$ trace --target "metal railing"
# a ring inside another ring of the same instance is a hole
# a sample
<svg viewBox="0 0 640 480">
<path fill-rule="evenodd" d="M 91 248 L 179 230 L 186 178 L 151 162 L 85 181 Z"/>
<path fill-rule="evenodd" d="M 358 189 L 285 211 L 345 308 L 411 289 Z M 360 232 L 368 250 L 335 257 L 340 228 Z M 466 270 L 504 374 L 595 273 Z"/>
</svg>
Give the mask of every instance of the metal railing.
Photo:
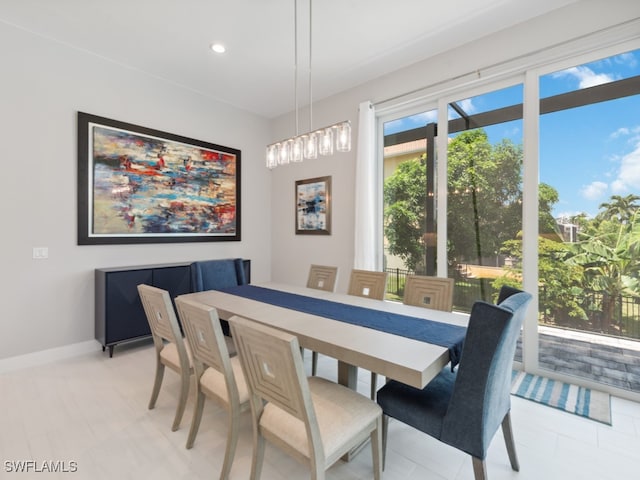
<svg viewBox="0 0 640 480">
<path fill-rule="evenodd" d="M 550 303 L 544 288 L 539 290 L 539 323 L 541 324 L 631 339 L 640 339 L 640 299 L 628 296 L 618 296 L 615 300 L 615 313 L 607 331 L 603 331 L 603 294 L 595 292 L 587 292 L 579 299 L 582 307 L 588 316 L 585 320 L 561 315 L 551 316 L 546 306 Z M 470 312 L 472 306 L 475 301 L 480 299 L 491 302 L 495 300 L 498 292 L 492 287 L 493 279 L 483 279 L 455 278 L 455 282 L 453 303 L 455 311 Z M 397 268 L 387 268 L 387 299 L 401 301 L 404 295 L 404 287 L 406 280 L 406 276 L 415 273 L 409 270 Z"/>
</svg>

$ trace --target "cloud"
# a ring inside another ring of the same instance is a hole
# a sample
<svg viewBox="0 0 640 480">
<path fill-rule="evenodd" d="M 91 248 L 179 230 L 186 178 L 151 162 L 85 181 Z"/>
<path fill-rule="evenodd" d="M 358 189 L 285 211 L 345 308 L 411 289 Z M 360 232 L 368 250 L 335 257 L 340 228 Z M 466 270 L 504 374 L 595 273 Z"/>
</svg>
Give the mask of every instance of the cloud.
<svg viewBox="0 0 640 480">
<path fill-rule="evenodd" d="M 621 64 L 633 68 L 637 66 L 638 62 L 634 54 L 630 52 L 628 52 L 613 57 L 613 59 L 617 64 Z"/>
<path fill-rule="evenodd" d="M 640 142 L 639 140 L 633 151 L 622 157 L 619 171 L 617 179 L 613 181 L 611 185 L 612 189 L 615 193 L 624 193 L 628 191 L 638 191 L 640 188 Z"/>
<path fill-rule="evenodd" d="M 455 102 L 462 111 L 467 115 L 471 115 L 475 113 L 477 109 L 473 102 L 473 98 L 469 98 L 461 100 Z M 460 118 L 457 112 L 454 113 L 453 108 L 449 108 L 449 120 L 456 118 Z"/>
<path fill-rule="evenodd" d="M 413 122 L 418 124 L 423 125 L 437 121 L 437 109 L 425 112 L 410 117 Z"/>
<path fill-rule="evenodd" d="M 603 84 L 608 83 L 616 79 L 614 76 L 604 73 L 597 73 L 585 66 L 580 66 L 567 69 L 554 74 L 554 77 L 558 77 L 569 76 L 575 78 L 579 81 L 579 88 L 581 89 Z"/>
<path fill-rule="evenodd" d="M 621 127 L 614 132 L 610 134 L 610 139 L 615 139 L 620 137 L 629 135 L 630 131 L 629 128 L 625 127 Z"/>
<path fill-rule="evenodd" d="M 603 197 L 608 189 L 608 184 L 603 182 L 595 181 L 590 184 L 582 188 L 581 192 L 584 197 L 589 200 L 597 200 Z"/>
</svg>

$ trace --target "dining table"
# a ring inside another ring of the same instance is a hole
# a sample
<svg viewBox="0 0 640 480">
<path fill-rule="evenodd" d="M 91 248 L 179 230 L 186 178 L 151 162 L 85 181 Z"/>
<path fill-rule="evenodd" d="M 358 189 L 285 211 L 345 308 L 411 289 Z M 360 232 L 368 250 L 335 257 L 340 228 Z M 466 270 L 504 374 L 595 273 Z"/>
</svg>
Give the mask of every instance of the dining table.
<svg viewBox="0 0 640 480">
<path fill-rule="evenodd" d="M 455 312 L 447 312 L 403 304 L 399 302 L 373 299 L 275 282 L 246 285 L 219 290 L 211 290 L 186 294 L 181 296 L 215 308 L 220 319 L 227 320 L 236 315 L 280 329 L 296 336 L 301 347 L 338 359 L 337 379 L 339 383 L 356 390 L 358 367 L 418 388 L 423 388 L 448 364 L 455 365 L 458 361 L 468 321 L 468 315 Z"/>
</svg>

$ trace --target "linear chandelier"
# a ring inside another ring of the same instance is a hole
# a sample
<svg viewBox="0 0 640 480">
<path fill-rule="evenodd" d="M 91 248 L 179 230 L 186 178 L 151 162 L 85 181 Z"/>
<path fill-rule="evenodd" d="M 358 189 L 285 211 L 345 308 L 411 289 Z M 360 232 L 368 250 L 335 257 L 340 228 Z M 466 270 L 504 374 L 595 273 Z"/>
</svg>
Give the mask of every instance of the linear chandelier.
<svg viewBox="0 0 640 480">
<path fill-rule="evenodd" d="M 309 132 L 299 134 L 298 77 L 298 21 L 297 4 L 298 0 L 294 0 L 294 86 L 295 120 L 295 136 L 271 144 L 266 147 L 266 166 L 270 169 L 293 162 L 301 162 L 306 159 L 315 159 L 320 155 L 326 156 L 331 155 L 336 151 L 341 152 L 347 152 L 351 150 L 351 126 L 350 121 L 344 121 L 325 127 L 313 130 L 312 125 L 312 25 L 312 0 L 309 0 L 309 61 L 308 65 L 309 75 L 308 79 L 309 97 Z"/>
</svg>

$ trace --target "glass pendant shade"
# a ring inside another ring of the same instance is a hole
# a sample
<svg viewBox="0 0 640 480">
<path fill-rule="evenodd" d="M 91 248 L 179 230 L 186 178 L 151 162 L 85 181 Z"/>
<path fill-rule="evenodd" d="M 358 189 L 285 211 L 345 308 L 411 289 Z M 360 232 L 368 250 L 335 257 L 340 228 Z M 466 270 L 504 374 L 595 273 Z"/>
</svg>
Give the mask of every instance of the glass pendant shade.
<svg viewBox="0 0 640 480">
<path fill-rule="evenodd" d="M 318 154 L 318 138 L 316 132 L 311 132 L 305 136 L 304 141 L 304 155 L 305 159 L 316 159 Z"/>
<path fill-rule="evenodd" d="M 280 145 L 280 149 L 279 162 L 280 165 L 284 165 L 289 164 L 290 160 L 290 157 L 292 140 L 287 140 Z"/>
<path fill-rule="evenodd" d="M 319 153 L 322 155 L 333 155 L 333 132 L 331 127 L 330 127 L 323 130 L 320 135 L 319 146 Z"/>
<path fill-rule="evenodd" d="M 337 126 L 336 146 L 336 150 L 340 152 L 349 152 L 351 149 L 351 127 L 350 122 L 343 122 Z"/>
<path fill-rule="evenodd" d="M 266 166 L 271 169 L 276 167 L 278 165 L 279 157 L 279 144 L 272 144 L 267 147 L 266 160 Z"/>
<path fill-rule="evenodd" d="M 304 142 L 302 136 L 298 136 L 293 139 L 291 149 L 291 162 L 303 162 Z"/>
</svg>

